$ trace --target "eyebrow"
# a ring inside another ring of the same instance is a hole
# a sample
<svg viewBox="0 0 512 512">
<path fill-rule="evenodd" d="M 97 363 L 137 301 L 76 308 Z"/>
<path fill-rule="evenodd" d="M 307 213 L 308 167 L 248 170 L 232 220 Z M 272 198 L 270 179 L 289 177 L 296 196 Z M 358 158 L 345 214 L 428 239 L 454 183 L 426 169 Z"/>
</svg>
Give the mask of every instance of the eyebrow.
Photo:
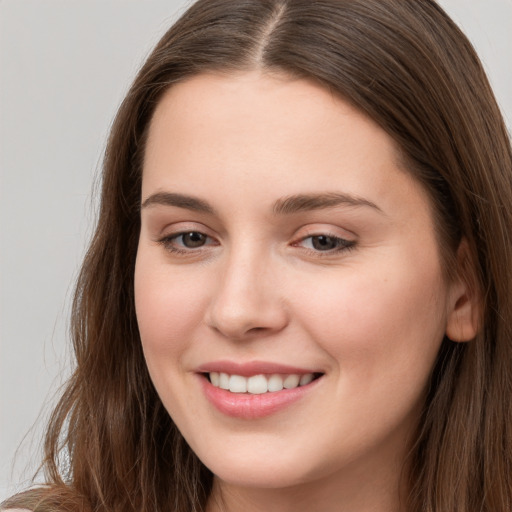
<svg viewBox="0 0 512 512">
<path fill-rule="evenodd" d="M 141 206 L 144 208 L 155 205 L 172 206 L 209 214 L 215 214 L 215 210 L 205 201 L 195 197 L 177 193 L 159 192 L 149 196 L 149 197 L 145 199 Z"/>
<path fill-rule="evenodd" d="M 383 214 L 381 209 L 374 203 L 366 199 L 348 194 L 329 192 L 330 193 L 310 194 L 298 194 L 279 199 L 274 203 L 273 212 L 276 215 L 287 215 L 300 212 L 318 210 L 336 207 L 342 205 L 356 207 L 369 207 Z M 171 206 L 213 215 L 217 212 L 210 204 L 203 200 L 195 197 L 178 193 L 162 192 L 158 192 L 145 199 L 141 206 L 145 208 L 156 205 Z"/>
<path fill-rule="evenodd" d="M 290 214 L 305 211 L 310 211 L 330 208 L 342 205 L 356 207 L 369 207 L 381 213 L 384 213 L 376 204 L 366 199 L 348 194 L 342 193 L 330 193 L 310 194 L 302 194 L 290 196 L 276 201 L 273 208 L 274 214 Z"/>
</svg>

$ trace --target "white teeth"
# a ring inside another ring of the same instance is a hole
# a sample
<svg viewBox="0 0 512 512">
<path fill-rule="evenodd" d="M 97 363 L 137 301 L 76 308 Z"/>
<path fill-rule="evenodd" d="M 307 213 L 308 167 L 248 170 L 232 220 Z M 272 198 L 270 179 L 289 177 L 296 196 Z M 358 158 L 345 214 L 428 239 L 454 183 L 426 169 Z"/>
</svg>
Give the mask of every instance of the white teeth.
<svg viewBox="0 0 512 512">
<path fill-rule="evenodd" d="M 243 393 L 247 392 L 248 383 L 246 378 L 236 375 L 231 375 L 229 379 L 229 391 L 233 392 L 234 393 Z"/>
<path fill-rule="evenodd" d="M 210 376 L 211 383 L 216 387 L 219 387 L 220 381 L 219 373 L 215 372 L 212 372 L 209 374 Z"/>
<path fill-rule="evenodd" d="M 222 389 L 228 390 L 229 388 L 229 375 L 225 373 L 220 373 L 219 376 L 219 387 Z"/>
<path fill-rule="evenodd" d="M 247 379 L 247 391 L 252 394 L 262 394 L 268 392 L 268 386 L 266 377 L 263 375 L 256 375 Z"/>
<path fill-rule="evenodd" d="M 283 380 L 281 376 L 276 374 L 277 375 L 272 375 L 268 380 L 268 391 L 270 392 L 274 392 L 281 391 L 283 388 Z"/>
<path fill-rule="evenodd" d="M 287 389 L 291 389 L 296 387 L 299 385 L 300 377 L 301 376 L 297 375 L 291 374 L 286 377 L 283 383 L 283 387 Z"/>
<path fill-rule="evenodd" d="M 305 374 L 300 377 L 299 385 L 302 386 L 309 384 L 314 379 L 314 375 L 312 374 Z"/>
<path fill-rule="evenodd" d="M 277 392 L 286 389 L 291 389 L 308 384 L 314 380 L 314 374 L 310 373 L 301 375 L 295 374 L 282 375 L 278 374 L 268 375 L 255 375 L 247 378 L 247 377 L 219 372 L 210 372 L 209 375 L 211 384 L 216 387 L 235 393 L 261 394 L 269 392 Z"/>
</svg>

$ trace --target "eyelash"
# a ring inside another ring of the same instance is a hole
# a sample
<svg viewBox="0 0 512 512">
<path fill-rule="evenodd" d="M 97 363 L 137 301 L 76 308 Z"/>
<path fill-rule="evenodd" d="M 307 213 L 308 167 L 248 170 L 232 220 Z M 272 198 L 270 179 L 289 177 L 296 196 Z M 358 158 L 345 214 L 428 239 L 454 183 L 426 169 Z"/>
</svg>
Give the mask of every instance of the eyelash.
<svg viewBox="0 0 512 512">
<path fill-rule="evenodd" d="M 317 257 L 326 257 L 352 250 L 356 247 L 356 242 L 352 240 L 348 240 L 329 233 L 322 233 L 318 234 L 309 234 L 293 244 L 295 246 L 309 239 L 313 242 L 314 239 L 326 238 L 335 244 L 334 248 L 323 251 L 314 248 L 304 247 L 305 250 Z"/>
<path fill-rule="evenodd" d="M 158 243 L 162 245 L 166 250 L 174 254 L 183 255 L 188 255 L 202 251 L 206 245 L 211 245 L 206 242 L 214 239 L 199 231 L 185 231 L 165 236 L 158 240 Z M 304 250 L 317 257 L 326 257 L 343 252 L 352 250 L 357 246 L 355 241 L 345 239 L 335 235 L 327 233 L 322 233 L 318 234 L 313 234 L 303 237 L 298 241 L 293 243 L 292 246 L 296 247 L 300 244 L 309 239 L 313 242 L 314 239 L 324 238 L 330 240 L 336 247 L 324 251 L 313 248 L 303 247 Z M 205 238 L 205 244 L 195 247 L 186 247 L 183 243 L 180 247 L 176 245 L 176 240 L 183 237 L 187 235 L 198 235 Z M 216 242 L 214 245 L 219 245 Z"/>
<path fill-rule="evenodd" d="M 176 233 L 171 235 L 166 235 L 157 241 L 168 251 L 175 254 L 183 255 L 187 255 L 193 252 L 197 253 L 203 249 L 205 245 L 202 245 L 196 248 L 187 248 L 184 244 L 180 247 L 181 246 L 176 246 L 176 240 L 183 237 L 187 235 L 199 235 L 205 238 L 205 240 L 213 240 L 212 238 L 205 234 L 199 231 L 191 231 L 193 230 Z"/>
</svg>

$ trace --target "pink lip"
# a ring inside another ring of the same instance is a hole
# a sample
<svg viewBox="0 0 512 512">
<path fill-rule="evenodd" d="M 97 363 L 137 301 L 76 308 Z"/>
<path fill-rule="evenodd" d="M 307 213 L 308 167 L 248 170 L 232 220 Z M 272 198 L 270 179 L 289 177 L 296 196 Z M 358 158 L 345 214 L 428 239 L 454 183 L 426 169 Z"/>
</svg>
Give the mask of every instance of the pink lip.
<svg viewBox="0 0 512 512">
<path fill-rule="evenodd" d="M 317 379 L 306 385 L 291 389 L 283 389 L 282 391 L 259 394 L 235 393 L 213 386 L 203 374 L 211 372 L 221 372 L 233 375 L 250 376 L 264 374 L 297 374 L 301 375 L 316 372 L 289 366 L 265 362 L 254 362 L 241 364 L 227 361 L 218 361 L 200 366 L 196 371 L 204 393 L 209 402 L 219 411 L 225 415 L 236 418 L 245 419 L 257 419 L 271 415 L 283 410 L 307 395 L 316 387 L 321 379 Z"/>
<path fill-rule="evenodd" d="M 296 374 L 301 375 L 311 373 L 319 373 L 319 371 L 314 369 L 306 369 L 285 365 L 269 362 L 259 361 L 255 361 L 244 363 L 240 363 L 224 360 L 226 361 L 217 361 L 201 365 L 195 371 L 199 373 L 219 372 L 226 373 L 230 375 L 238 375 L 248 377 L 255 375 L 266 374 Z"/>
</svg>

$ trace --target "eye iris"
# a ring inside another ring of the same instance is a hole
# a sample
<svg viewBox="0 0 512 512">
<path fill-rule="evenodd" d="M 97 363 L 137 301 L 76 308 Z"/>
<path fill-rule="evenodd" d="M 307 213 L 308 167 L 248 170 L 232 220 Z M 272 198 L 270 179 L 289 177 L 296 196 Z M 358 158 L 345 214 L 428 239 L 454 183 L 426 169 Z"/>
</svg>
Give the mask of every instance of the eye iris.
<svg viewBox="0 0 512 512">
<path fill-rule="evenodd" d="M 206 236 L 204 234 L 197 232 L 190 232 L 182 235 L 182 240 L 184 245 L 189 248 L 195 248 L 203 246 L 206 240 Z"/>
<path fill-rule="evenodd" d="M 312 246 L 317 250 L 321 251 L 325 251 L 333 249 L 338 246 L 337 239 L 329 236 L 322 235 L 312 237 Z"/>
</svg>

